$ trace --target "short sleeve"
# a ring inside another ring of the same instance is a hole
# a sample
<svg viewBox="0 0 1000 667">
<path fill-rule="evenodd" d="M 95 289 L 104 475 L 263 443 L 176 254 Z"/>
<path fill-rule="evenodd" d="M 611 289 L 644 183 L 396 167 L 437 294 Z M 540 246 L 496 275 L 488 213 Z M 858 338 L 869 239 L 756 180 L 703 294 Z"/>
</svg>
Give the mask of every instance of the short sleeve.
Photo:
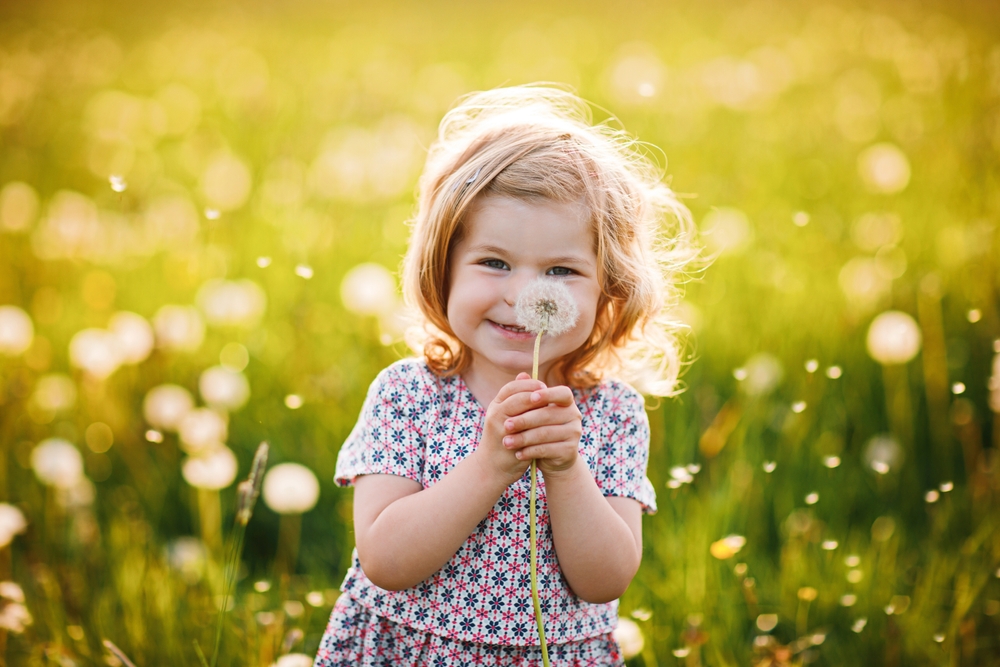
<svg viewBox="0 0 1000 667">
<path fill-rule="evenodd" d="M 655 491 L 647 476 L 650 430 L 642 396 L 628 385 L 613 382 L 608 384 L 601 432 L 601 439 L 596 462 L 596 481 L 605 496 L 614 496 L 631 498 L 641 503 L 644 514 L 653 514 L 657 511 Z"/>
<path fill-rule="evenodd" d="M 337 486 L 351 486 L 357 476 L 371 474 L 386 474 L 404 477 L 422 483 L 424 463 L 424 437 L 422 431 L 422 418 L 429 411 L 434 395 L 433 383 L 426 377 L 428 371 L 413 359 L 396 363 L 383 370 L 371 384 L 356 425 L 339 451 L 334 479 Z"/>
</svg>

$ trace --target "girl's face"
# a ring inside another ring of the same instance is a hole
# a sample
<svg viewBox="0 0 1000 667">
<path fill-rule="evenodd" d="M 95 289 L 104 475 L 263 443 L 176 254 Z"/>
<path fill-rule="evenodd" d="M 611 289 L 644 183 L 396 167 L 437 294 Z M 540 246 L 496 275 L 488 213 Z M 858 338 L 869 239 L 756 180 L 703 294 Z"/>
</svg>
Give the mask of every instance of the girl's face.
<svg viewBox="0 0 1000 667">
<path fill-rule="evenodd" d="M 450 260 L 450 280 L 447 315 L 450 326 L 458 339 L 472 350 L 472 363 L 466 374 L 467 384 L 472 376 L 480 386 L 499 388 L 519 373 L 531 371 L 535 335 L 518 329 L 514 309 L 515 300 L 527 284 L 542 276 L 562 282 L 569 290 L 578 305 L 580 317 L 572 329 L 558 336 L 543 336 L 540 352 L 539 378 L 550 384 L 563 379 L 547 376 L 553 362 L 583 345 L 592 332 L 601 289 L 598 280 L 598 263 L 586 208 L 579 203 L 560 203 L 549 200 L 525 200 L 495 195 L 481 198 L 473 207 L 465 222 L 464 236 L 452 249 Z"/>
</svg>

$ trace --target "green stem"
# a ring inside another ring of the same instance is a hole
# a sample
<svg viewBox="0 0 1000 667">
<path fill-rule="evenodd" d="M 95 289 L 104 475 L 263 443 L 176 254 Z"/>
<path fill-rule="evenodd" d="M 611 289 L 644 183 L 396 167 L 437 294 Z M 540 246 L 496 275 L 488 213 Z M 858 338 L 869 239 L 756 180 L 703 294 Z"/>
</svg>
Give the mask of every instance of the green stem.
<svg viewBox="0 0 1000 667">
<path fill-rule="evenodd" d="M 531 591 L 535 617 L 539 637 L 543 663 L 544 667 L 549 667 L 549 661 L 545 636 L 543 619 L 538 590 L 537 567 L 537 537 L 536 504 L 537 487 L 536 483 L 537 471 L 536 459 L 531 461 L 529 517 L 530 537 L 529 541 L 530 557 L 530 573 Z M 544 330 L 538 333 L 534 346 L 532 379 L 538 379 L 538 367 L 540 343 Z"/>
</svg>

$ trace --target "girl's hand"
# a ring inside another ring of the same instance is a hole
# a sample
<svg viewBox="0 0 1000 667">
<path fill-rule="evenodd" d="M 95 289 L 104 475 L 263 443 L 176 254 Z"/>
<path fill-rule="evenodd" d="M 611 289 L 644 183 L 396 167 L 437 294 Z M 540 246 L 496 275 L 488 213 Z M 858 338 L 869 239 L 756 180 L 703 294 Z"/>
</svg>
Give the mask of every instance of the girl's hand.
<svg viewBox="0 0 1000 667">
<path fill-rule="evenodd" d="M 570 388 L 565 386 L 547 387 L 543 385 L 528 396 L 531 408 L 505 420 L 504 427 L 506 434 L 503 439 L 504 447 L 513 452 L 519 461 L 527 462 L 537 458 L 538 466 L 547 476 L 557 475 L 572 468 L 578 459 L 579 443 L 582 432 L 582 418 Z"/>
<path fill-rule="evenodd" d="M 541 405 L 541 400 L 533 400 L 532 396 L 546 389 L 545 384 L 540 381 L 531 379 L 528 373 L 520 373 L 515 380 L 503 386 L 495 398 L 487 407 L 482 439 L 475 453 L 481 459 L 489 474 L 500 474 L 508 485 L 520 479 L 530 463 L 529 458 L 518 459 L 515 450 L 505 446 L 503 440 L 510 432 L 505 425 L 522 414 Z"/>
</svg>

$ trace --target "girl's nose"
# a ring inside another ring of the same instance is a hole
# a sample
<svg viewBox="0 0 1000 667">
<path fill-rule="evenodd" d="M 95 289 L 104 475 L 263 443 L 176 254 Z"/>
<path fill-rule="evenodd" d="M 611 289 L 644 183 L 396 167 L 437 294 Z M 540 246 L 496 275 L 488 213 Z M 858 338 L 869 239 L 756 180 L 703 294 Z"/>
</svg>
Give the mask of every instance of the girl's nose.
<svg viewBox="0 0 1000 667">
<path fill-rule="evenodd" d="M 526 272 L 519 272 L 511 276 L 507 281 L 504 293 L 504 300 L 509 306 L 513 307 L 523 289 L 533 278 Z"/>
</svg>

